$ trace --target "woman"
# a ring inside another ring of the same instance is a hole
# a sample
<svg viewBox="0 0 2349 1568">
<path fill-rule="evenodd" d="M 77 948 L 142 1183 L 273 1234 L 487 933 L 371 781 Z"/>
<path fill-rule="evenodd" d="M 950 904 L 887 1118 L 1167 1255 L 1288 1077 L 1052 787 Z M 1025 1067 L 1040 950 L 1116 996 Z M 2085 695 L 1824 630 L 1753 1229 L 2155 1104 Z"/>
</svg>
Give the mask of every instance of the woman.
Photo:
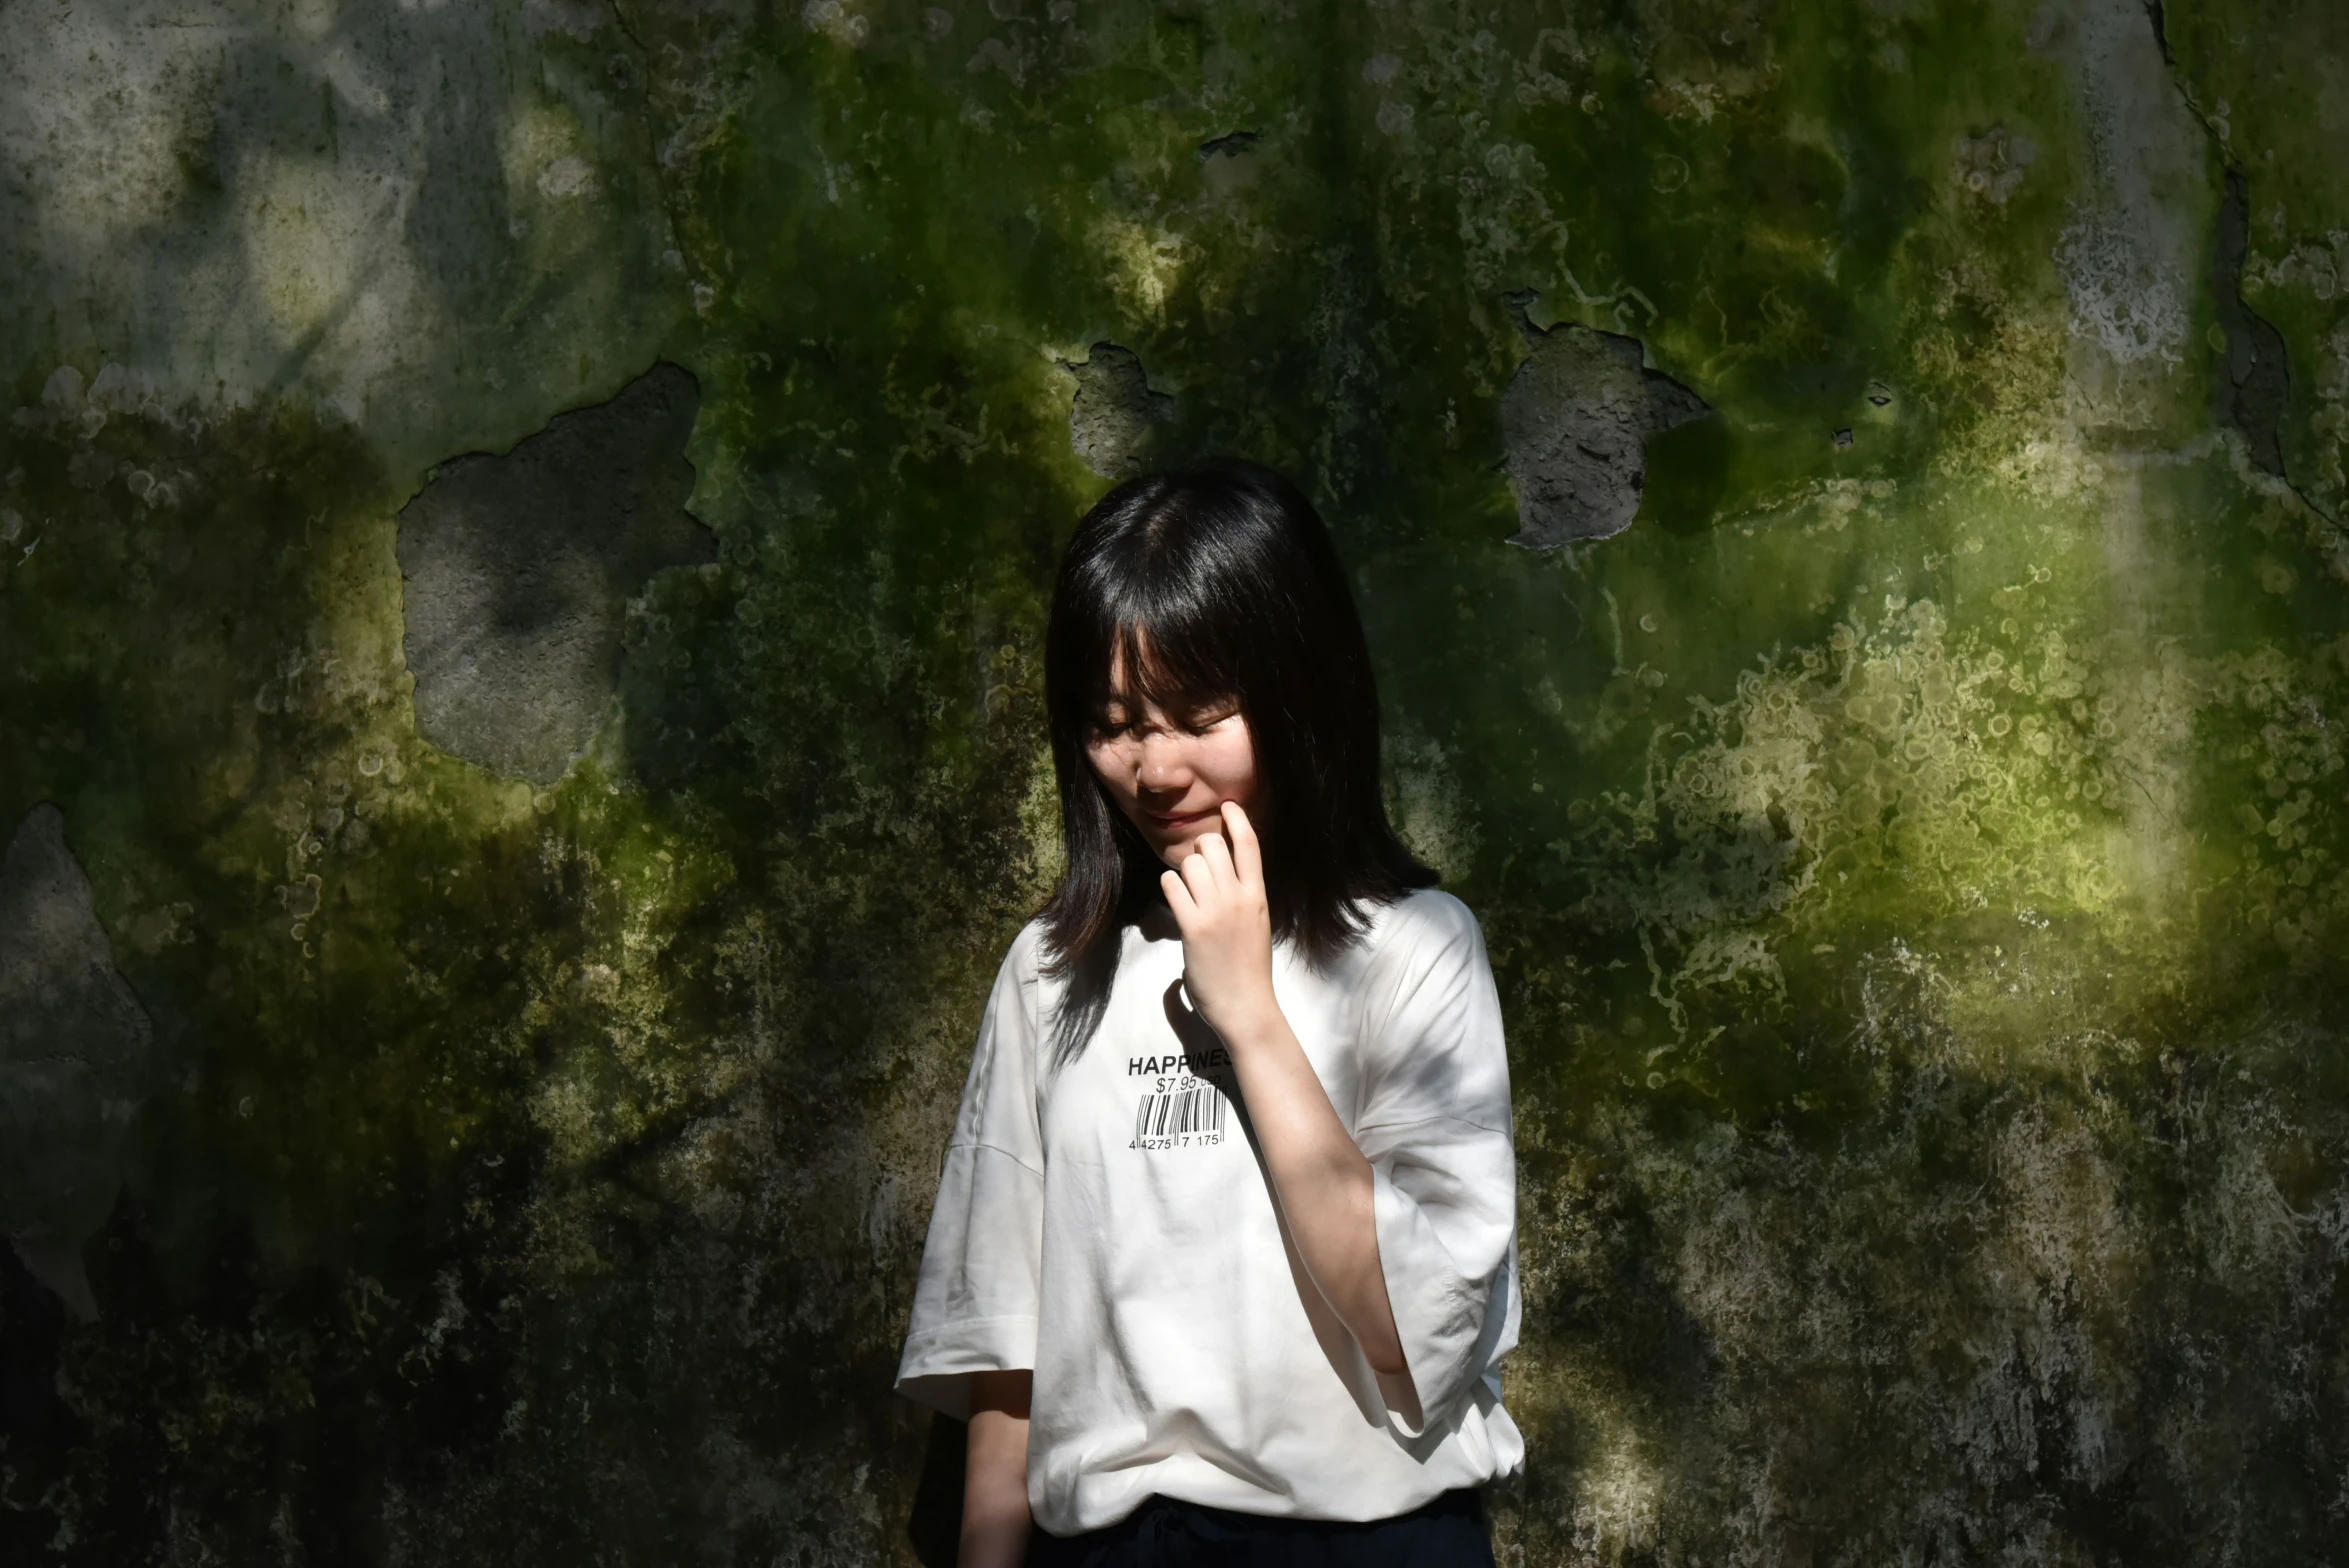
<svg viewBox="0 0 2349 1568">
<path fill-rule="evenodd" d="M 1046 689 L 1067 857 L 1047 907 L 1012 943 L 987 1006 L 930 1227 L 898 1389 L 970 1423 L 962 1564 L 1191 1562 L 1490 1563 L 1474 1487 L 1517 1468 L 1523 1445 L 1499 1398 L 1498 1360 L 1516 1341 L 1514 1182 L 1507 1069 L 1496 994 L 1476 921 L 1395 838 L 1380 801 L 1377 698 L 1362 632 L 1335 551 L 1308 501 L 1269 469 L 1227 462 L 1121 484 L 1085 517 L 1062 565 L 1047 630 Z"/>
</svg>

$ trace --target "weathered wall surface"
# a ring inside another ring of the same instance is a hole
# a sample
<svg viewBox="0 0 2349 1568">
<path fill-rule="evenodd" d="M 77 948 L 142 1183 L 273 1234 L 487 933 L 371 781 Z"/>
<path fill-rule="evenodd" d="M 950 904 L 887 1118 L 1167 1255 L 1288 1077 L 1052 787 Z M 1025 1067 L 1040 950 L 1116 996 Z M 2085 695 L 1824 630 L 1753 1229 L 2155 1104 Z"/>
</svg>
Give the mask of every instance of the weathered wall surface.
<svg viewBox="0 0 2349 1568">
<path fill-rule="evenodd" d="M 2349 1072 L 2342 1049 L 2349 479 L 2349 23 L 2315 0 L 1230 0 L 178 0 L 0 1 L 0 1225 L 0 1556 L 89 1564 L 902 1561 L 931 1427 L 886 1394 L 938 1157 L 988 976 L 1052 869 L 1037 637 L 1055 547 L 1109 475 L 1212 446 L 1290 467 L 1327 503 L 1383 662 L 1400 815 L 1484 921 L 1502 977 L 1519 1083 L 1528 1333 L 1508 1385 L 1533 1453 L 1496 1526 L 1533 1563 L 2315 1562 L 2333 1554 L 2349 1504 Z"/>
</svg>

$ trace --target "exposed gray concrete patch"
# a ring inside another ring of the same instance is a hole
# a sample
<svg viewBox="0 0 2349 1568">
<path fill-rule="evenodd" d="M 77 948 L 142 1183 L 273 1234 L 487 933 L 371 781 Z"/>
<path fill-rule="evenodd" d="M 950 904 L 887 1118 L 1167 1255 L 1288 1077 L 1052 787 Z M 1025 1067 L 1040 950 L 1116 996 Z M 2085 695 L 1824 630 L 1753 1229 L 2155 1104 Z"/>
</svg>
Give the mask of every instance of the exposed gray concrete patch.
<svg viewBox="0 0 2349 1568">
<path fill-rule="evenodd" d="M 111 362 L 131 395 L 173 412 L 284 400 L 360 425 L 398 472 L 471 444 L 505 445 L 527 431 L 538 409 L 572 401 L 646 361 L 688 306 L 690 279 L 658 198 L 654 157 L 634 87 L 570 64 L 590 47 L 630 58 L 606 0 L 539 0 L 495 6 L 380 0 L 257 10 L 243 0 L 175 0 L 168 7 L 104 0 L 91 4 L 0 3 L 0 325 L 12 371 L 69 361 L 93 379 Z"/>
<path fill-rule="evenodd" d="M 2179 363 L 2191 324 L 2194 283 L 2204 252 L 2202 198 L 2209 174 L 2203 132 L 2171 75 L 2157 21 L 2140 0 L 2044 0 L 2028 25 L 2027 40 L 2035 51 L 2061 58 L 2077 87 L 2095 171 L 2092 200 L 2078 207 L 2056 250 L 2073 314 L 2073 336 L 2092 362 L 2074 365 L 2075 378 L 2102 396 L 2110 373 L 2096 359 L 2119 371 L 2142 362 Z"/>
<path fill-rule="evenodd" d="M 1070 417 L 1072 447 L 1094 473 L 1113 479 L 1124 478 L 1144 467 L 1156 427 L 1171 421 L 1177 413 L 1176 399 L 1149 388 L 1145 370 L 1134 352 L 1106 341 L 1093 344 L 1086 362 L 1064 362 L 1078 382 Z"/>
<path fill-rule="evenodd" d="M 415 679 L 418 728 L 437 747 L 490 768 L 545 784 L 558 779 L 594 736 L 617 685 L 626 601 L 659 569 L 714 559 L 714 539 L 684 508 L 695 478 L 685 453 L 698 405 L 698 385 L 683 368 L 660 363 L 604 405 L 560 415 L 504 456 L 472 455 L 444 464 L 399 516 L 398 556 L 403 578 L 406 662 Z"/>
<path fill-rule="evenodd" d="M 152 1024 L 115 964 L 95 911 L 90 884 L 65 841 L 63 816 L 54 806 L 41 805 L 19 825 L 0 864 L 0 1225 L 29 1269 L 87 1321 L 98 1315 L 80 1257 L 82 1247 L 104 1224 L 118 1191 L 124 1137 L 140 1100 L 152 1046 Z"/>
<path fill-rule="evenodd" d="M 1520 364 L 1501 397 L 1500 413 L 1509 473 L 1515 485 L 1521 527 L 1511 541 L 1536 550 L 1614 535 L 1629 526 L 1637 513 L 1645 481 L 1647 438 L 1710 412 L 1702 398 L 1665 375 L 1645 368 L 1639 341 L 1566 323 L 1544 332 L 1525 324 L 1532 351 Z"/>
</svg>

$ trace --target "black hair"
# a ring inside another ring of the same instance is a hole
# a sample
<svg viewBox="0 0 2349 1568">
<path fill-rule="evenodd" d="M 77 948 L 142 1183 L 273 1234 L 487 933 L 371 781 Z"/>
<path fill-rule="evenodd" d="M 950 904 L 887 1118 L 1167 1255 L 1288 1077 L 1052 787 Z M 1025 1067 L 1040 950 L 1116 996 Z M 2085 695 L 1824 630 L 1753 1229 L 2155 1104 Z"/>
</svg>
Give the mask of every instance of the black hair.
<svg viewBox="0 0 2349 1568">
<path fill-rule="evenodd" d="M 1102 1018 L 1117 969 L 1123 928 L 1163 900 L 1160 859 L 1104 790 L 1086 750 L 1111 700 L 1148 701 L 1178 716 L 1235 701 L 1253 739 L 1256 769 L 1271 808 L 1262 844 L 1273 928 L 1317 967 L 1335 959 L 1364 932 L 1366 904 L 1384 903 L 1438 879 L 1393 832 L 1380 789 L 1380 711 L 1366 642 L 1340 560 L 1318 513 L 1296 486 L 1263 465 L 1229 459 L 1131 479 L 1111 490 L 1082 520 L 1060 565 L 1046 633 L 1045 676 L 1050 735 L 1062 809 L 1065 868 L 1043 911 L 1047 971 L 1067 983 L 1052 1031 L 1059 1060 L 1079 1054 Z M 1124 671 L 1126 691 L 1111 690 L 1112 666 Z"/>
</svg>

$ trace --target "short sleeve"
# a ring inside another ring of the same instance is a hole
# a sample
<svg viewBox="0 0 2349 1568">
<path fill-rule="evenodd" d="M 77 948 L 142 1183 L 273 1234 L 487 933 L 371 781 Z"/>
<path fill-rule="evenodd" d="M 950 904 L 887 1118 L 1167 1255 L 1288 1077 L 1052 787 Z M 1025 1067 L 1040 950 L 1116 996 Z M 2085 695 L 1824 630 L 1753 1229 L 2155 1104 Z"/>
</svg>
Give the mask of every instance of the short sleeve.
<svg viewBox="0 0 2349 1568">
<path fill-rule="evenodd" d="M 1387 912 L 1401 926 L 1380 946 L 1367 992 L 1363 1095 L 1355 1136 L 1373 1168 L 1375 1225 L 1383 1274 L 1409 1374 L 1409 1398 L 1389 1398 L 1391 1420 L 1408 1437 L 1449 1424 L 1473 1398 L 1495 1361 L 1515 1344 L 1519 1313 L 1515 1275 L 1516 1187 L 1508 1067 L 1496 988 L 1480 931 L 1467 908 L 1448 895 L 1428 891 Z"/>
<path fill-rule="evenodd" d="M 1035 1356 L 1043 1206 L 1043 1155 L 1035 1089 L 1039 1036 L 1036 979 L 1037 930 L 1032 925 L 1017 939 L 1000 969 L 984 1013 L 930 1223 L 896 1384 L 897 1392 L 961 1420 L 968 1417 L 972 1372 L 1032 1368 Z"/>
</svg>

